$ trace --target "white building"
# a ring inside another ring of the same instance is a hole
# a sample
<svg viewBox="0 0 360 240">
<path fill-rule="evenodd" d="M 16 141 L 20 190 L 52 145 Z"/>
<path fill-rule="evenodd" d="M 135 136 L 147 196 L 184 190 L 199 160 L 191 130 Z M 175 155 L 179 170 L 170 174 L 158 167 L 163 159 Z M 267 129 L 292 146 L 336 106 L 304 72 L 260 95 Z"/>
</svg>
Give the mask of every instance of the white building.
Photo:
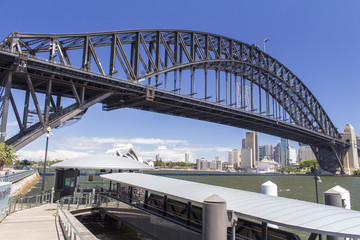
<svg viewBox="0 0 360 240">
<path fill-rule="evenodd" d="M 207 170 L 210 166 L 208 165 L 210 165 L 205 158 L 200 158 L 202 159 L 196 159 L 196 169 L 199 170 Z"/>
<path fill-rule="evenodd" d="M 233 164 L 233 152 L 232 151 L 228 151 L 228 164 L 232 166 Z"/>
<path fill-rule="evenodd" d="M 298 151 L 298 159 L 299 163 L 303 161 L 316 159 L 316 157 L 313 152 L 310 146 L 299 146 Z"/>
<path fill-rule="evenodd" d="M 189 153 L 185 153 L 185 163 L 189 163 L 190 158 Z"/>
<path fill-rule="evenodd" d="M 289 159 L 288 161 L 290 166 L 297 165 L 297 156 L 296 149 L 290 146 L 289 147 Z"/>
</svg>

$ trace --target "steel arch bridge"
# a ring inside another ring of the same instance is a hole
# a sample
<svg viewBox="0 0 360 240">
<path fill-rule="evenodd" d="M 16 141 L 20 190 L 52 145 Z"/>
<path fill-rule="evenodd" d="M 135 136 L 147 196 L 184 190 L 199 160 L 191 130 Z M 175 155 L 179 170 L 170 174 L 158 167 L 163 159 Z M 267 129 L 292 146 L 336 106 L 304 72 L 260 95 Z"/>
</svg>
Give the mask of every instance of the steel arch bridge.
<svg viewBox="0 0 360 240">
<path fill-rule="evenodd" d="M 56 128 L 67 122 L 80 119 L 89 107 L 97 103 L 103 103 L 103 110 L 108 111 L 126 107 L 208 121 L 261 132 L 301 142 L 311 146 L 322 168 L 331 172 L 343 171 L 342 157 L 348 145 L 344 141 L 322 106 L 299 78 L 281 63 L 255 46 L 233 39 L 218 35 L 202 32 L 179 30 L 163 30 L 157 29 L 75 34 L 41 34 L 11 33 L 0 45 L 1 113 L 1 140 L 19 149 L 46 132 L 47 127 Z M 18 123 L 19 131 L 16 135 L 6 139 L 6 131 L 9 109 L 12 109 Z M 23 104 L 15 101 L 13 91 L 23 98 Z"/>
</svg>

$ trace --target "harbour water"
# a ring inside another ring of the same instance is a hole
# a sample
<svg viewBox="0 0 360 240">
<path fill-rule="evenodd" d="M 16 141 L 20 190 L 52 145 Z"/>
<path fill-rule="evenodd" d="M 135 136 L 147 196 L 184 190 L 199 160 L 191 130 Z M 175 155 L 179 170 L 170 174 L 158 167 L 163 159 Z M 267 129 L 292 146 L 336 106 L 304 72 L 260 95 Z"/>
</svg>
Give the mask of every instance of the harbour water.
<svg viewBox="0 0 360 240">
<path fill-rule="evenodd" d="M 314 177 L 305 175 L 277 175 L 255 174 L 238 174 L 216 173 L 211 172 L 207 173 L 188 172 L 180 171 L 176 172 L 172 171 L 157 171 L 152 173 L 163 175 L 174 178 L 191 181 L 250 191 L 255 192 L 261 192 L 261 184 L 267 181 L 271 181 L 278 185 L 278 190 L 279 196 L 312 202 L 316 202 Z M 351 205 L 352 209 L 360 211 L 360 177 L 321 176 L 321 183 L 318 183 L 318 191 L 320 203 L 323 203 L 323 196 L 324 192 L 337 185 L 338 185 L 350 191 L 351 197 Z M 150 238 L 126 226 L 119 228 L 114 228 L 111 222 L 99 220 L 93 221 L 95 219 L 83 219 L 83 223 L 100 239 L 117 239 L 121 236 L 131 240 L 140 239 L 146 240 Z M 49 189 L 54 185 L 54 176 L 46 176 L 46 188 Z M 32 188 L 33 193 L 40 191 L 41 185 L 41 181 Z"/>
</svg>

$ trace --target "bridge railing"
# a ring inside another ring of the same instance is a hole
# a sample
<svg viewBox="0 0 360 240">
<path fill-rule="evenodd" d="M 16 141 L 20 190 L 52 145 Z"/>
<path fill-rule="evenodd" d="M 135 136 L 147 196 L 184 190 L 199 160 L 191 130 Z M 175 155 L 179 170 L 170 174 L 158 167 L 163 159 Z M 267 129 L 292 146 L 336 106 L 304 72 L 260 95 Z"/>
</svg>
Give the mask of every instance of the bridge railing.
<svg viewBox="0 0 360 240">
<path fill-rule="evenodd" d="M 36 172 L 37 172 L 37 169 L 32 169 L 30 170 L 29 170 L 21 172 L 11 174 L 2 176 L 0 176 L 0 182 L 11 182 L 13 183 L 18 181 L 26 177 L 31 175 Z"/>
</svg>

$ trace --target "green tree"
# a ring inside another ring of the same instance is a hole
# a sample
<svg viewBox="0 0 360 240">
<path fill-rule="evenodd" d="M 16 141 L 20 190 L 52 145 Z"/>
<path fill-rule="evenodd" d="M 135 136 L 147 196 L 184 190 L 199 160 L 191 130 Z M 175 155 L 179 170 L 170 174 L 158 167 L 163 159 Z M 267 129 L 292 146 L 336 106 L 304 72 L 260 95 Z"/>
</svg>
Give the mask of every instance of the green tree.
<svg viewBox="0 0 360 240">
<path fill-rule="evenodd" d="M 317 168 L 319 167 L 318 161 L 315 159 L 313 160 L 306 160 L 301 162 L 298 167 L 300 169 L 310 169 L 314 167 L 314 163 L 315 163 Z"/>
<path fill-rule="evenodd" d="M 15 149 L 11 146 L 8 145 L 4 143 L 0 143 L 0 170 L 2 170 L 5 164 L 6 165 L 12 165 L 14 160 L 15 160 L 19 157 L 14 153 L 16 153 Z"/>
</svg>

